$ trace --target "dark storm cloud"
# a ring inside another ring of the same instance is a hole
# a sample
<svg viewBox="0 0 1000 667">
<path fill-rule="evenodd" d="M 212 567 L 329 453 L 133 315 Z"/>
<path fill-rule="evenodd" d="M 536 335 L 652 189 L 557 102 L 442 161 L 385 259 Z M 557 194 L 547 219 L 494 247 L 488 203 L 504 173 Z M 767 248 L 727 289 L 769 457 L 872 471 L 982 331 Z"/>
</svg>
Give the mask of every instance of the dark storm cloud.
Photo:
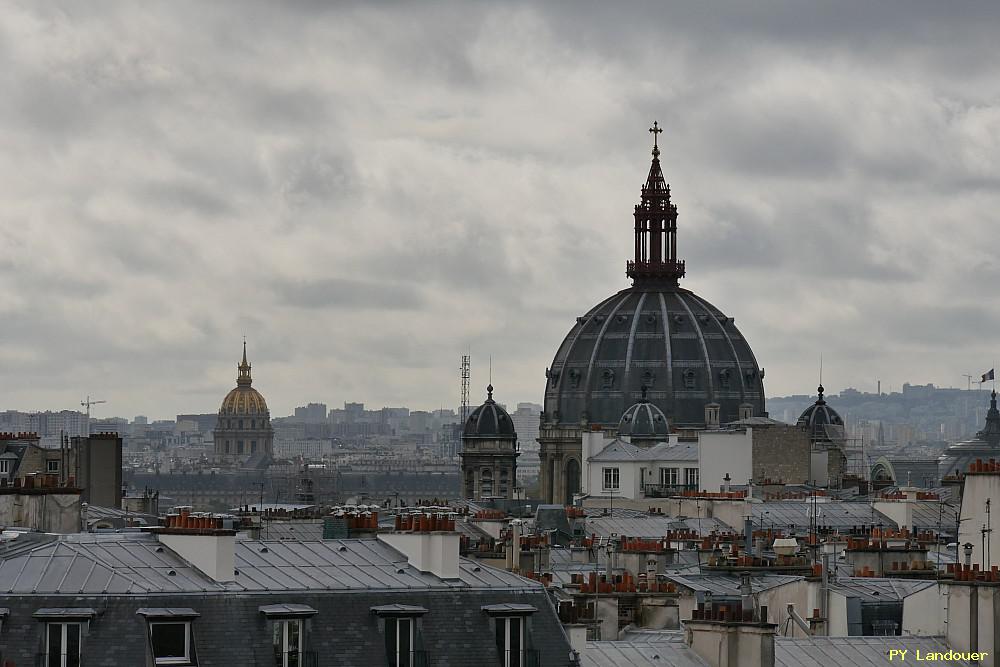
<svg viewBox="0 0 1000 667">
<path fill-rule="evenodd" d="M 735 318 L 767 372 L 769 394 L 810 391 L 820 351 L 831 363 L 832 385 L 860 383 L 878 373 L 885 380 L 956 384 L 966 369 L 995 356 L 988 332 L 997 329 L 995 213 L 1000 204 L 1000 67 L 993 55 L 1000 14 L 998 4 L 776 2 L 748 3 L 225 3 L 12 5 L 0 12 L 0 269 L 1 365 L 6 372 L 0 408 L 71 408 L 86 393 L 102 392 L 120 413 L 210 411 L 233 381 L 233 366 L 247 334 L 256 378 L 278 415 L 308 400 L 354 400 L 428 408 L 454 404 L 456 358 L 472 347 L 475 385 L 488 354 L 495 358 L 494 381 L 511 401 L 540 399 L 544 369 L 576 317 L 627 283 L 623 267 L 631 248 L 631 213 L 649 164 L 649 123 L 662 123 L 663 167 L 680 210 L 680 249 L 689 266 L 685 284 Z"/>
</svg>

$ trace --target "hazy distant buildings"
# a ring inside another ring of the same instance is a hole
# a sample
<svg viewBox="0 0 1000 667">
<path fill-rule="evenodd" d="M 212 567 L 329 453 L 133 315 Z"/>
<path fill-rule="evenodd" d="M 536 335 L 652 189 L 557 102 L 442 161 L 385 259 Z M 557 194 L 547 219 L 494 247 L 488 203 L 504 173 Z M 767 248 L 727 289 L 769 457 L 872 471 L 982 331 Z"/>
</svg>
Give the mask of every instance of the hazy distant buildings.
<svg viewBox="0 0 1000 667">
<path fill-rule="evenodd" d="M 258 460 L 272 455 L 274 434 L 270 421 L 270 414 L 264 397 L 252 387 L 251 368 L 246 355 L 246 344 L 244 341 L 243 358 L 238 367 L 237 386 L 227 394 L 219 411 L 217 424 L 214 433 L 214 451 L 217 458 L 228 461 L 245 461 L 251 458 Z"/>
<path fill-rule="evenodd" d="M 519 479 L 524 479 L 537 477 L 539 473 L 539 452 L 540 446 L 538 442 L 539 430 L 539 422 L 542 406 L 538 404 L 527 402 L 519 402 L 514 412 L 509 413 L 518 437 L 517 444 L 520 454 L 517 467 Z"/>
<path fill-rule="evenodd" d="M 328 417 L 327 412 L 327 407 L 325 403 L 310 403 L 305 406 L 296 407 L 294 410 L 294 417 L 299 420 L 318 421 L 326 421 Z"/>
</svg>

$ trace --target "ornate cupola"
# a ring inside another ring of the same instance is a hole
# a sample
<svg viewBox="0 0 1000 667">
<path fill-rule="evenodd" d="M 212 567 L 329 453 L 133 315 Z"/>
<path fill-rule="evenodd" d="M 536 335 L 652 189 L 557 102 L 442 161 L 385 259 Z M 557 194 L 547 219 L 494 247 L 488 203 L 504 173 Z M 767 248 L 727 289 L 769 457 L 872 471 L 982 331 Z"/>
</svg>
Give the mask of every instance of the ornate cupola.
<svg viewBox="0 0 1000 667">
<path fill-rule="evenodd" d="M 670 187 L 665 181 L 659 161 L 658 135 L 662 130 L 655 121 L 649 131 L 654 137 L 654 146 L 652 150 L 652 160 L 646 183 L 642 188 L 641 201 L 634 209 L 634 227 L 635 239 L 634 260 L 627 262 L 627 276 L 633 279 L 633 284 L 648 283 L 662 283 L 676 286 L 685 273 L 685 263 L 677 258 L 677 209 L 670 199 Z"/>
<path fill-rule="evenodd" d="M 246 342 L 244 339 L 243 344 L 243 354 L 241 363 L 238 366 L 238 373 L 237 386 L 249 386 L 252 384 L 251 371 L 251 364 L 248 363 L 246 349 Z"/>
<path fill-rule="evenodd" d="M 463 498 L 478 500 L 498 497 L 503 498 L 513 498 L 516 484 L 517 436 L 510 416 L 503 407 L 494 401 L 492 383 L 487 388 L 487 397 L 485 402 L 473 411 L 463 427 L 461 461 L 463 480 Z"/>
</svg>

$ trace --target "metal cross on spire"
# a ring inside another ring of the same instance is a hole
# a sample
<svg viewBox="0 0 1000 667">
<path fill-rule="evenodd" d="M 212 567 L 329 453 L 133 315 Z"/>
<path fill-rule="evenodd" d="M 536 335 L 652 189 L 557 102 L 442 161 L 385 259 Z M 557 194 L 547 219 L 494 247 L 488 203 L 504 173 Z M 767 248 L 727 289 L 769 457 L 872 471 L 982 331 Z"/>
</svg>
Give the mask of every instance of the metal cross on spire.
<svg viewBox="0 0 1000 667">
<path fill-rule="evenodd" d="M 648 131 L 653 134 L 654 138 L 654 144 L 653 155 L 657 157 L 659 153 L 658 146 L 658 139 L 657 135 L 663 132 L 662 128 L 659 127 L 657 121 L 654 121 L 653 125 Z"/>
</svg>

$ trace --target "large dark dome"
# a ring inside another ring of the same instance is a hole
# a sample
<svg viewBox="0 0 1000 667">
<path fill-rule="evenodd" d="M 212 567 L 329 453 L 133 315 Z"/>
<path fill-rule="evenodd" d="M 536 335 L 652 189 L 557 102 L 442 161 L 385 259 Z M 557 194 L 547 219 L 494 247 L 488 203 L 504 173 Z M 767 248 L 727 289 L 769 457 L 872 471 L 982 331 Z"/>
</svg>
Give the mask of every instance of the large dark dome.
<svg viewBox="0 0 1000 667">
<path fill-rule="evenodd" d="M 560 346 L 546 377 L 545 408 L 548 419 L 563 424 L 589 423 L 616 426 L 626 408 L 641 399 L 643 386 L 648 387 L 647 399 L 662 410 L 673 425 L 682 426 L 705 426 L 705 404 L 719 403 L 722 422 L 738 420 L 740 404 L 751 404 L 754 416 L 764 415 L 763 375 L 750 348 L 732 320 L 713 305 L 688 290 L 676 286 L 639 284 L 609 297 L 579 318 Z"/>
</svg>

